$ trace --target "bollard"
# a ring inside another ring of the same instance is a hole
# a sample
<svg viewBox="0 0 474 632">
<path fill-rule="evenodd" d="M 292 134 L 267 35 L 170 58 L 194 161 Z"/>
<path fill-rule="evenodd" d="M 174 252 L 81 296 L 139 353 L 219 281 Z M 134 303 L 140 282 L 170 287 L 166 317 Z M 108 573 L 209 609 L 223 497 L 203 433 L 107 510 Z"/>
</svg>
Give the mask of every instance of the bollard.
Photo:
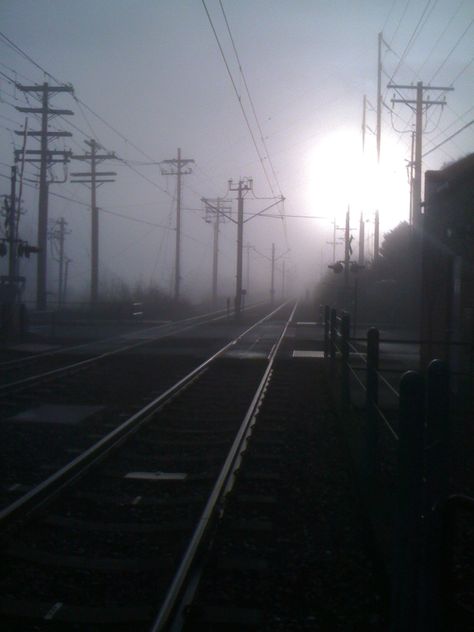
<svg viewBox="0 0 474 632">
<path fill-rule="evenodd" d="M 329 356 L 329 344 L 330 322 L 330 309 L 328 305 L 324 305 L 324 357 L 327 360 Z"/>
<path fill-rule="evenodd" d="M 376 407 L 378 404 L 378 379 L 379 357 L 379 330 L 373 327 L 368 330 L 367 335 L 367 353 L 366 376 L 366 458 L 367 475 L 369 480 L 373 483 L 378 470 L 377 455 L 378 433 L 378 420 Z"/>
<path fill-rule="evenodd" d="M 342 405 L 346 410 L 350 404 L 350 387 L 349 364 L 349 347 L 350 325 L 350 316 L 347 312 L 343 312 L 341 318 L 341 395 Z"/>
<path fill-rule="evenodd" d="M 442 507 L 448 494 L 449 456 L 449 373 L 446 363 L 440 360 L 433 360 L 427 370 L 426 401 L 425 491 L 424 500 L 425 532 L 425 543 L 420 591 L 421 596 L 420 615 L 426 629 L 435 632 L 441 630 L 442 611 L 441 607 L 442 597 L 441 575 L 442 559 Z"/>
<path fill-rule="evenodd" d="M 424 403 L 424 386 L 422 377 L 416 372 L 408 371 L 403 375 L 400 385 L 398 462 L 398 483 L 394 541 L 394 559 L 392 589 L 392 621 L 391 632 L 404 632 L 408 630 L 421 630 L 417 625 L 420 568 L 421 556 L 420 552 L 421 542 L 421 515 L 422 511 L 421 494 L 423 467 Z"/>
</svg>

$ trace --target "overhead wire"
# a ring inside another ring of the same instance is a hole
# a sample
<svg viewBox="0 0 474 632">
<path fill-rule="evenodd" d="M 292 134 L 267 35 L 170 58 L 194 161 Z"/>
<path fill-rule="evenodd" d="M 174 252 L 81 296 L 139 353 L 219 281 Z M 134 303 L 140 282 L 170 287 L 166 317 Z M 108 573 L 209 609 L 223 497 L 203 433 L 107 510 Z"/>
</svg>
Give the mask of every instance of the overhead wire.
<svg viewBox="0 0 474 632">
<path fill-rule="evenodd" d="M 221 43 L 213 22 L 206 5 L 205 0 L 201 0 L 210 25 L 218 46 L 221 55 L 223 60 L 237 99 L 240 108 L 259 160 L 267 182 L 269 182 L 269 177 L 265 166 L 263 157 L 262 157 L 253 131 L 248 117 L 243 104 L 241 96 L 239 92 L 230 68 Z"/>
<path fill-rule="evenodd" d="M 439 73 L 445 65 L 449 59 L 461 42 L 474 23 L 474 17 L 468 24 L 464 30 L 450 50 L 442 62 L 432 76 L 429 81 L 430 84 L 433 80 Z"/>
<path fill-rule="evenodd" d="M 261 143 L 265 151 L 267 160 L 280 195 L 283 199 L 281 188 L 264 136 L 262 129 L 248 85 L 242 65 L 237 49 L 223 5 L 222 0 L 219 0 L 219 2 L 227 29 L 232 45 L 239 69 L 251 108 L 260 136 Z M 284 234 L 287 247 L 288 247 L 288 239 L 287 228 L 285 223 L 283 210 L 279 209 L 283 224 Z M 275 195 L 270 179 L 267 176 L 267 181 L 269 185 L 272 195 Z"/>
</svg>

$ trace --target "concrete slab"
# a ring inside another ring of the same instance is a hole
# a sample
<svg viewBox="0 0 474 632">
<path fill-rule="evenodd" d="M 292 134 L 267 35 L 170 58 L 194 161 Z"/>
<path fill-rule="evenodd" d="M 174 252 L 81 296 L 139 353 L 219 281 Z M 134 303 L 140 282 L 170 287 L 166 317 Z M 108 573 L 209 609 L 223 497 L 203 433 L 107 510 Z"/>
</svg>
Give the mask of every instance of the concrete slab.
<svg viewBox="0 0 474 632">
<path fill-rule="evenodd" d="M 66 425 L 75 425 L 80 423 L 104 408 L 100 406 L 68 405 L 43 405 L 28 410 L 3 420 L 8 422 L 31 423 L 48 423 Z"/>
<path fill-rule="evenodd" d="M 297 358 L 324 358 L 324 351 L 306 350 L 294 350 L 292 356 L 292 357 Z"/>
<path fill-rule="evenodd" d="M 125 479 L 145 480 L 152 481 L 181 481 L 186 480 L 188 474 L 179 472 L 166 472 L 158 471 L 156 472 L 131 472 L 125 475 Z"/>
</svg>

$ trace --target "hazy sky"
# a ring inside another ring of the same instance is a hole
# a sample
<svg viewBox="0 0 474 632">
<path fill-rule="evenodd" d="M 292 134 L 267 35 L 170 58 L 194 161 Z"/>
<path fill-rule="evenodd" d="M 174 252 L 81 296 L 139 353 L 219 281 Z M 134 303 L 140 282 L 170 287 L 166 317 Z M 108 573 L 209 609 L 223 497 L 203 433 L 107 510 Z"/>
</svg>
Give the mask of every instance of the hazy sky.
<svg viewBox="0 0 474 632">
<path fill-rule="evenodd" d="M 413 115 L 408 105 L 392 105 L 393 91 L 384 88 L 389 81 L 404 85 L 419 81 L 436 86 L 454 86 L 453 93 L 426 92 L 433 100 L 446 96 L 447 107 L 431 106 L 427 113 L 424 152 L 440 143 L 474 118 L 474 2 L 468 0 L 217 0 L 30 0 L 0 0 L 1 32 L 37 63 L 41 69 L 16 51 L 1 36 L 0 94 L 1 174 L 8 177 L 14 149 L 22 142 L 11 130 L 20 129 L 25 119 L 13 106 L 28 104 L 9 79 L 28 84 L 46 81 L 71 83 L 82 106 L 69 95 L 55 96 L 51 105 L 72 109 L 75 116 L 51 121 L 52 126 L 74 132 L 71 139 L 51 142 L 51 147 L 85 151 L 84 140 L 93 137 L 128 163 L 106 162 L 102 168 L 117 171 L 116 182 L 99 188 L 101 281 L 156 282 L 166 290 L 172 288 L 176 178 L 161 176 L 159 164 L 143 164 L 174 158 L 179 146 L 183 157 L 194 159 L 193 174 L 183 177 L 183 234 L 182 289 L 187 293 L 209 292 L 211 280 L 212 226 L 203 221 L 201 197 L 227 196 L 235 200 L 235 193 L 227 193 L 227 180 L 252 177 L 255 197 L 268 198 L 284 194 L 286 221 L 271 216 L 246 222 L 244 241 L 257 249 L 250 251 L 250 289 L 269 286 L 271 242 L 275 243 L 278 257 L 291 248 L 286 265 L 308 283 L 314 282 L 331 258 L 332 218 L 340 224 L 350 203 L 355 240 L 361 211 L 369 221 L 379 207 L 384 230 L 408 218 L 406 163 L 409 159 Z M 67 254 L 71 259 L 70 290 L 86 291 L 89 276 L 90 232 L 89 191 L 83 184 L 51 184 L 50 191 L 71 199 L 50 197 L 50 219 L 64 218 L 68 221 Z M 384 32 L 383 61 L 384 98 L 381 166 L 375 165 L 375 112 L 368 106 L 365 155 L 361 151 L 362 98 L 365 93 L 372 107 L 376 103 L 377 33 Z M 433 170 L 474 150 L 474 124 L 425 158 L 424 167 Z M 221 294 L 233 295 L 236 226 L 229 222 L 221 228 Z M 36 242 L 37 189 L 25 182 L 20 236 Z M 244 210 L 257 213 L 272 201 L 251 199 L 249 195 Z M 234 89 L 205 9 L 207 7 L 235 85 Z M 238 92 L 258 148 L 258 155 L 234 91 Z M 49 263 L 49 275 L 53 292 L 58 264 Z M 2 176 L 0 194 L 9 193 L 9 180 Z M 240 60 L 241 74 L 222 8 Z M 29 129 L 40 129 L 30 114 Z M 297 215 L 311 215 L 327 219 L 300 219 Z M 78 161 L 68 171 L 85 170 Z M 277 215 L 284 207 L 276 206 L 267 213 Z M 413 98 L 414 90 L 405 90 L 402 95 Z M 62 178 L 62 169 L 55 168 L 55 178 Z M 372 223 L 367 223 L 368 247 Z M 30 138 L 29 149 L 39 144 Z M 25 168 L 30 179 L 35 169 Z"/>
</svg>

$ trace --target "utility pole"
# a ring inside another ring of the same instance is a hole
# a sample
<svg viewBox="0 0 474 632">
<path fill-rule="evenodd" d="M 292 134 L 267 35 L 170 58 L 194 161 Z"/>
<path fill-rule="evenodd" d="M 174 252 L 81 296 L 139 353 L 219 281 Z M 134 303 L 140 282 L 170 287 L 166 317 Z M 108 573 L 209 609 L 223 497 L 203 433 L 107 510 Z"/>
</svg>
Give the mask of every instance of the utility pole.
<svg viewBox="0 0 474 632">
<path fill-rule="evenodd" d="M 425 86 L 421 80 L 415 85 L 398 85 L 389 83 L 387 87 L 397 90 L 416 90 L 416 99 L 410 99 L 403 98 L 397 99 L 393 98 L 391 103 L 402 103 L 410 106 L 414 105 L 416 121 L 415 126 L 415 148 L 412 209 L 413 219 L 413 225 L 416 229 L 421 227 L 422 207 L 422 145 L 423 123 L 423 117 L 424 105 L 427 109 L 433 105 L 439 105 L 444 106 L 446 103 L 446 99 L 435 101 L 423 98 L 424 90 L 433 91 L 453 91 L 454 87 L 443 87 Z"/>
<path fill-rule="evenodd" d="M 350 208 L 349 206 L 346 215 L 344 238 L 345 251 L 344 258 L 344 284 L 347 290 L 349 286 L 349 269 L 350 255 L 352 250 L 351 247 L 350 224 Z"/>
<path fill-rule="evenodd" d="M 186 175 L 192 173 L 192 168 L 187 166 L 196 162 L 192 159 L 181 159 L 181 149 L 177 148 L 177 159 L 168 159 L 160 162 L 162 175 L 177 175 L 177 195 L 176 218 L 176 241 L 175 264 L 175 277 L 174 298 L 175 302 L 179 300 L 181 275 L 180 268 L 181 229 L 181 179 L 182 175 Z"/>
<path fill-rule="evenodd" d="M 71 232 L 66 229 L 67 223 L 64 218 L 60 218 L 56 223 L 51 234 L 52 239 L 57 240 L 58 244 L 58 259 L 57 259 L 59 266 L 58 291 L 58 306 L 60 307 L 64 303 L 65 287 L 65 277 L 64 273 L 65 259 L 64 250 L 65 236 Z"/>
<path fill-rule="evenodd" d="M 80 183 L 90 185 L 91 197 L 91 269 L 90 300 L 92 305 L 96 305 L 98 298 L 99 256 L 99 210 L 96 203 L 96 195 L 97 187 L 104 183 L 116 182 L 110 178 L 118 174 L 112 171 L 97 171 L 97 165 L 104 160 L 117 158 L 113 152 L 98 154 L 97 151 L 104 148 L 96 141 L 93 139 L 84 142 L 91 149 L 83 155 L 72 155 L 73 159 L 90 162 L 90 171 L 71 173 L 71 176 L 79 179 L 71 180 L 72 183 Z"/>
<path fill-rule="evenodd" d="M 365 226 L 362 212 L 360 217 L 359 234 L 359 241 L 358 262 L 362 267 L 365 263 Z"/>
<path fill-rule="evenodd" d="M 332 246 L 332 261 L 335 262 L 336 260 L 336 245 L 341 243 L 341 240 L 336 239 L 336 230 L 341 230 L 337 228 L 336 218 L 334 218 L 332 223 L 333 225 L 333 237 L 332 241 L 327 241 L 326 244 Z"/>
<path fill-rule="evenodd" d="M 219 232 L 220 224 L 228 218 L 231 212 L 231 206 L 222 198 L 211 199 L 205 198 L 201 198 L 206 208 L 205 222 L 210 223 L 209 215 L 210 213 L 214 215 L 214 229 L 213 250 L 212 273 L 212 301 L 213 309 L 217 309 L 217 293 L 218 271 L 218 255 L 219 251 L 218 247 L 219 237 Z"/>
<path fill-rule="evenodd" d="M 414 209 L 413 200 L 414 178 L 414 167 L 415 161 L 414 163 L 415 149 L 415 133 L 416 132 L 412 131 L 411 136 L 411 150 L 409 168 L 410 197 L 409 220 L 410 225 L 413 225 L 413 207 Z"/>
<path fill-rule="evenodd" d="M 379 257 L 379 211 L 377 210 L 375 211 L 374 232 L 374 251 L 373 255 L 374 261 L 377 261 Z"/>
<path fill-rule="evenodd" d="M 46 82 L 41 85 L 28 86 L 16 84 L 17 88 L 23 92 L 41 95 L 41 108 L 17 107 L 17 111 L 41 115 L 41 131 L 28 131 L 27 135 L 40 139 L 40 150 L 21 151 L 16 153 L 36 154 L 40 156 L 39 160 L 28 160 L 32 162 L 40 162 L 39 187 L 38 225 L 38 245 L 39 249 L 37 263 L 37 309 L 42 310 L 46 309 L 47 303 L 47 231 L 48 209 L 48 193 L 47 170 L 50 163 L 58 161 L 51 156 L 58 155 L 62 156 L 59 162 L 65 162 L 71 153 L 62 151 L 48 152 L 48 140 L 53 137 L 69 137 L 73 135 L 69 132 L 63 131 L 48 131 L 48 122 L 52 116 L 74 115 L 72 111 L 61 109 L 50 109 L 49 104 L 49 94 L 66 93 L 73 93 L 73 86 L 49 86 Z M 15 131 L 19 135 L 24 135 L 24 131 Z"/>
<path fill-rule="evenodd" d="M 238 197 L 237 230 L 237 259 L 236 282 L 235 309 L 235 316 L 236 320 L 239 320 L 241 316 L 242 298 L 242 273 L 243 251 L 243 235 L 244 213 L 244 197 L 247 192 L 252 190 L 253 186 L 253 179 L 240 179 L 238 185 L 234 186 L 232 180 L 229 181 L 229 191 L 238 191 Z"/>
<path fill-rule="evenodd" d="M 378 38 L 378 53 L 377 76 L 377 96 L 376 119 L 376 135 L 377 157 L 378 162 L 380 162 L 381 144 L 381 121 L 382 99 L 381 84 L 382 86 L 382 55 L 383 33 L 379 31 Z"/>
</svg>

